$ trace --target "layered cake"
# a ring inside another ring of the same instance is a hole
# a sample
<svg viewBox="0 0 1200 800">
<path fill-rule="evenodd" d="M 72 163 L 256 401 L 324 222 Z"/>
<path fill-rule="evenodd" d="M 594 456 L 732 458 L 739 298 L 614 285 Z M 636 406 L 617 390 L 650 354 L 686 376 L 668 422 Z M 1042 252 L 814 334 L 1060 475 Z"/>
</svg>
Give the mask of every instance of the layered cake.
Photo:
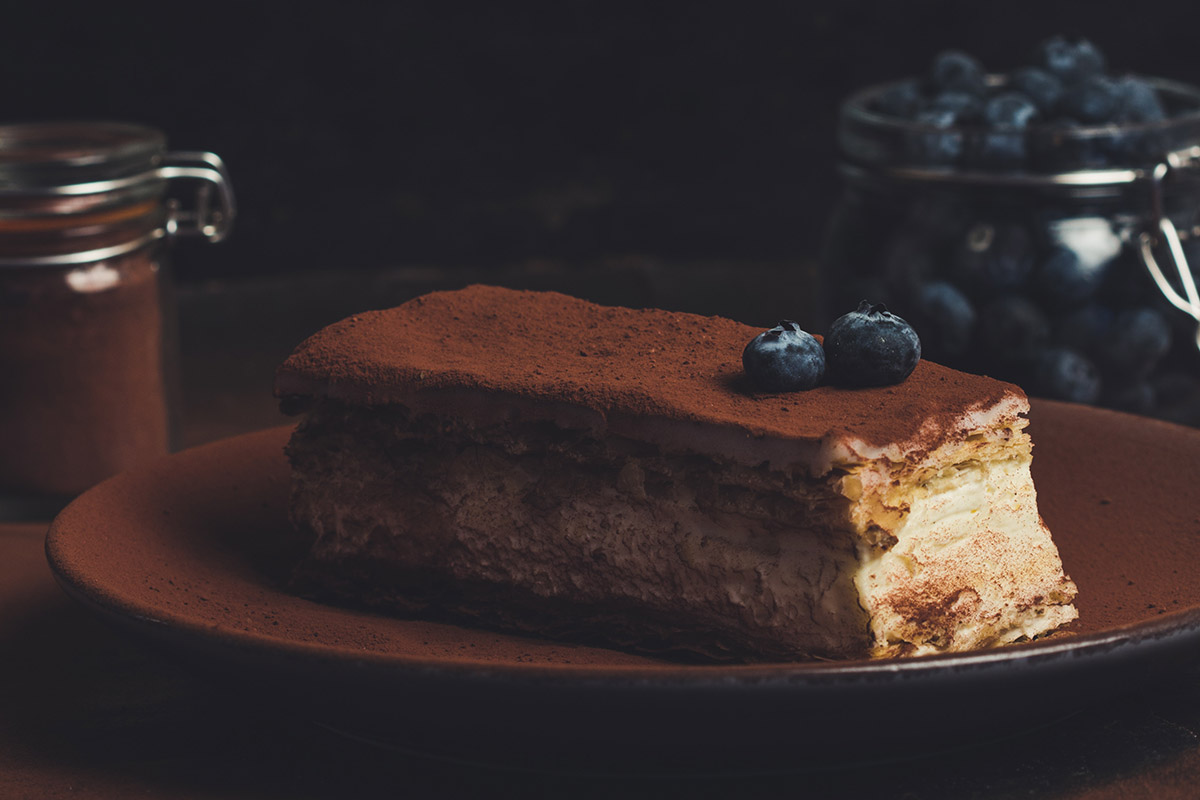
<svg viewBox="0 0 1200 800">
<path fill-rule="evenodd" d="M 907 380 L 889 387 L 757 393 L 742 374 L 741 350 L 760 331 L 730 320 L 663 311 L 604 307 L 562 295 L 477 286 L 423 296 L 394 309 L 360 314 L 326 328 L 302 343 L 277 372 L 276 392 L 288 412 L 305 414 L 287 448 L 294 475 L 290 514 L 307 541 L 307 556 L 296 570 L 296 587 L 320 597 L 407 613 L 429 613 L 540 635 L 582 637 L 619 646 L 739 659 L 838 659 L 960 651 L 1031 639 L 1075 619 L 1075 588 L 1037 511 L 1024 394 L 1015 386 L 921 361 Z"/>
</svg>

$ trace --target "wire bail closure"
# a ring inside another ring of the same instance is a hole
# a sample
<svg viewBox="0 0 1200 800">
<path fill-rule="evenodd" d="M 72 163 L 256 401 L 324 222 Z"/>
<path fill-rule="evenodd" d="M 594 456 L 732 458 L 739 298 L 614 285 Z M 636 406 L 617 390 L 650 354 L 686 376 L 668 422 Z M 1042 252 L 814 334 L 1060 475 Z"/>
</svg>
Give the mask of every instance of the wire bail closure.
<svg viewBox="0 0 1200 800">
<path fill-rule="evenodd" d="M 166 224 L 166 234 L 170 236 L 202 235 L 210 242 L 220 242 L 229 235 L 236 212 L 235 200 L 229 175 L 222 160 L 214 153 L 198 151 L 178 151 L 165 154 L 164 163 L 155 170 L 157 176 L 165 181 L 194 180 L 202 182 L 196 189 L 194 207 L 187 208 L 176 198 L 168 200 L 168 218 Z M 214 188 L 217 192 L 217 204 L 213 206 L 212 195 Z"/>
<path fill-rule="evenodd" d="M 1148 272 L 1167 301 L 1176 308 L 1192 317 L 1198 323 L 1194 342 L 1200 350 L 1200 293 L 1183 249 L 1179 234 L 1174 224 L 1165 212 L 1163 185 L 1172 170 L 1190 166 L 1200 157 L 1200 147 L 1194 147 L 1186 150 L 1169 153 L 1149 174 L 1151 193 L 1151 216 L 1149 228 L 1141 232 L 1138 239 L 1141 258 Z M 1179 293 L 1164 272 L 1155 255 L 1156 246 L 1161 246 L 1174 267 L 1183 290 L 1183 296 Z"/>
</svg>

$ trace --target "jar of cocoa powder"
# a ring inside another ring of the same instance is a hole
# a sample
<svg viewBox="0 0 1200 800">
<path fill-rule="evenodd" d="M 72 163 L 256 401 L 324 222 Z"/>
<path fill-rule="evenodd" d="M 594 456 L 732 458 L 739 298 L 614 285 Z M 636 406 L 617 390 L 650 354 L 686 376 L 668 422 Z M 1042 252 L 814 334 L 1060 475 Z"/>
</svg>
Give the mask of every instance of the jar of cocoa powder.
<svg viewBox="0 0 1200 800">
<path fill-rule="evenodd" d="M 192 234 L 216 242 L 227 236 L 234 214 L 232 191 L 221 160 L 208 152 L 168 153 L 162 132 L 137 125 L 101 122 L 58 122 L 0 126 L 0 493 L 9 497 L 70 497 L 113 474 L 170 450 L 173 432 L 174 357 L 173 312 L 166 247 L 175 236 Z"/>
<path fill-rule="evenodd" d="M 1083 88 L 1132 87 L 1154 102 L 1153 113 L 1084 124 L 1045 107 L 1027 123 L 988 124 L 987 112 L 1013 98 L 1011 83 L 1024 73 L 986 76 L 980 109 L 969 117 L 918 94 L 924 84 L 903 81 L 871 87 L 849 98 L 842 106 L 838 133 L 844 189 L 834 214 L 822 263 L 827 315 L 831 318 L 867 299 L 884 304 L 918 328 L 925 356 L 956 368 L 1018 383 L 1031 395 L 1107 407 L 1200 426 L 1200 299 L 1195 272 L 1200 260 L 1200 88 L 1158 78 L 1099 79 Z"/>
</svg>

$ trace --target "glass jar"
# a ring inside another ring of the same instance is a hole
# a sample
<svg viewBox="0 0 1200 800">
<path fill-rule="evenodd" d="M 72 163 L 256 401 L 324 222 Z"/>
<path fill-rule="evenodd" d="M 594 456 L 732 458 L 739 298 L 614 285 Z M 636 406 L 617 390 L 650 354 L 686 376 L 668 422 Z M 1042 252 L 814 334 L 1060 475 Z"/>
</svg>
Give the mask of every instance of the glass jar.
<svg viewBox="0 0 1200 800">
<path fill-rule="evenodd" d="M 210 153 L 167 153 L 162 132 L 130 124 L 86 122 L 0 125 L 0 444 L 0 489 L 6 497 L 69 497 L 121 470 L 170 450 L 173 434 L 175 337 L 166 244 L 176 234 L 198 234 L 214 242 L 226 237 L 235 212 L 230 184 L 221 161 Z M 188 208 L 175 195 L 185 181 L 195 190 Z"/>
<path fill-rule="evenodd" d="M 933 127 L 876 113 L 879 99 L 899 83 L 875 87 L 853 96 L 842 105 L 838 135 L 845 189 L 834 212 L 822 261 L 824 324 L 866 299 L 884 303 L 918 329 L 925 357 L 958 368 L 1018 383 L 1031 395 L 1096 404 L 1200 426 L 1200 299 L 1188 262 L 1200 264 L 1200 91 L 1188 85 L 1150 78 L 1169 113 L 1161 122 L 1091 127 L 1037 126 L 1015 131 Z"/>
</svg>

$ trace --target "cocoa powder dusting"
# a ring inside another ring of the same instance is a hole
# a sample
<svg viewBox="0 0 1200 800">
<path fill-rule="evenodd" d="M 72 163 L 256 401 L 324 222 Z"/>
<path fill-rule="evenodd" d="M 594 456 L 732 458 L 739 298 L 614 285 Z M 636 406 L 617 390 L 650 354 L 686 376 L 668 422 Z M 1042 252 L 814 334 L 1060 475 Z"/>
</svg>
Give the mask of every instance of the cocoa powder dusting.
<svg viewBox="0 0 1200 800">
<path fill-rule="evenodd" d="M 452 389 L 478 390 L 583 406 L 607 415 L 614 413 L 736 427 L 748 435 L 810 441 L 845 434 L 875 445 L 915 441 L 924 426 L 949 427 L 968 409 L 989 407 L 1021 390 L 1014 386 L 921 361 L 910 378 L 895 386 L 850 390 L 823 386 L 804 392 L 777 394 L 756 393 L 743 376 L 741 350 L 761 330 L 726 319 L 665 311 L 605 307 L 556 293 L 473 286 L 462 290 L 429 294 L 393 309 L 362 313 L 324 329 L 301 344 L 276 374 L 278 396 L 313 395 L 372 405 L 397 401 L 412 393 Z"/>
</svg>

